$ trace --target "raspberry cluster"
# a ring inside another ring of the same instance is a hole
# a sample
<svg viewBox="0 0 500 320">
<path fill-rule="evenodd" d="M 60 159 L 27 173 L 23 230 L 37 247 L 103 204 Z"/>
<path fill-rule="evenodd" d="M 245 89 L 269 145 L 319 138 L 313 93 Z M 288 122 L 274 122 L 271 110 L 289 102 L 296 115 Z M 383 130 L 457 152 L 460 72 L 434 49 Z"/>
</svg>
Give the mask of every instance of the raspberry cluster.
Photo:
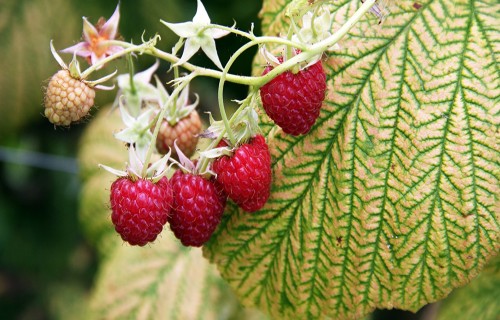
<svg viewBox="0 0 500 320">
<path fill-rule="evenodd" d="M 142 246 L 155 240 L 162 230 L 164 225 L 168 222 L 175 236 L 180 240 L 183 245 L 199 247 L 208 241 L 220 222 L 228 197 L 248 213 L 261 209 L 269 198 L 271 182 L 271 160 L 269 151 L 264 136 L 258 135 L 236 148 L 231 156 L 226 155 L 213 160 L 213 170 L 217 175 L 210 178 L 191 172 L 186 172 L 181 169 L 177 169 L 169 181 L 165 176 L 155 183 L 151 180 L 143 178 L 120 177 L 112 183 L 110 199 L 112 212 L 112 222 L 123 240 L 133 245 Z M 227 146 L 227 142 L 221 142 L 220 146 Z"/>
<path fill-rule="evenodd" d="M 132 67 L 129 73 L 116 76 L 116 83 L 119 88 L 119 98 L 114 101 L 119 108 L 125 127 L 114 135 L 129 147 L 129 160 L 126 171 L 103 166 L 107 170 L 119 177 L 111 185 L 110 203 L 112 211 L 111 220 L 123 240 L 133 245 L 143 246 L 155 240 L 168 222 L 173 234 L 186 246 L 201 246 L 208 241 L 220 222 L 228 198 L 246 212 L 259 211 L 269 200 L 272 180 L 271 155 L 265 138 L 260 133 L 255 101 L 259 95 L 265 112 L 284 132 L 295 136 L 307 134 L 316 122 L 326 93 L 326 75 L 321 61 L 324 51 L 335 49 L 335 43 L 324 42 L 330 35 L 332 18 L 328 11 L 318 7 L 308 7 L 302 17 L 302 22 L 290 29 L 288 41 L 298 43 L 297 47 L 287 44 L 280 57 L 266 51 L 272 36 L 261 42 L 252 34 L 248 37 L 255 44 L 263 45 L 262 52 L 269 63 L 260 81 L 260 88 L 254 83 L 247 98 L 238 102 L 240 106 L 230 119 L 226 116 L 221 87 L 232 78 L 246 84 L 247 78 L 226 74 L 220 75 L 219 105 L 222 121 L 215 121 L 210 115 L 210 125 L 203 133 L 199 114 L 195 109 L 199 101 L 190 102 L 189 83 L 201 73 L 195 71 L 181 77 L 179 70 L 200 48 L 220 70 L 229 69 L 237 54 L 224 67 L 218 57 L 214 40 L 233 32 L 241 35 L 242 31 L 231 28 L 221 29 L 212 23 L 202 3 L 198 1 L 197 12 L 190 23 L 163 23 L 183 40 L 174 48 L 173 56 L 184 46 L 183 53 L 173 65 L 175 79 L 170 93 L 156 76 L 156 86 L 151 85 L 151 78 L 159 67 L 159 60 L 146 70 L 134 74 Z M 74 54 L 71 62 L 68 66 L 50 43 L 51 52 L 62 69 L 50 79 L 45 96 L 45 115 L 52 124 L 67 126 L 84 118 L 94 103 L 95 89 L 110 90 L 115 86 L 99 85 L 115 77 L 116 71 L 96 80 L 87 80 L 90 75 L 110 61 L 126 54 L 143 53 L 155 54 L 156 50 L 150 50 L 160 38 L 157 36 L 133 48 L 117 38 L 118 31 L 119 11 L 117 7 L 109 20 L 101 25 L 92 26 L 84 17 L 84 41 L 61 51 Z M 190 159 L 194 154 L 200 137 L 213 139 L 207 148 L 200 152 L 196 164 Z M 84 57 L 91 66 L 82 73 L 77 56 Z M 302 53 L 308 53 L 292 64 L 291 55 L 296 57 Z M 155 151 L 161 158 L 153 163 L 152 158 Z M 321 48 L 308 46 L 315 43 L 324 43 Z M 175 172 L 169 172 L 173 164 L 179 166 Z"/>
</svg>

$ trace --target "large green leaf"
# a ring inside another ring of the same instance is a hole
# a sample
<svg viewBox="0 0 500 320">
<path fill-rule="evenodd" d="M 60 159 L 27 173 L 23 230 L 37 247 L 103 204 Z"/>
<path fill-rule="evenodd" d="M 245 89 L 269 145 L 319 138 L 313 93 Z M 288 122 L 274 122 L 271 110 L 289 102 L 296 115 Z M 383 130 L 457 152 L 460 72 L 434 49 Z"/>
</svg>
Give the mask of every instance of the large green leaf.
<svg viewBox="0 0 500 320">
<path fill-rule="evenodd" d="M 441 299 L 476 276 L 485 264 L 499 249 L 499 181 L 500 171 L 499 118 L 500 74 L 498 64 L 500 29 L 500 4 L 496 1 L 423 0 L 391 2 L 390 13 L 380 25 L 374 16 L 366 16 L 341 43 L 342 49 L 329 55 L 324 63 L 328 73 L 328 94 L 318 121 L 308 136 L 290 137 L 277 130 L 268 136 L 272 155 L 274 180 L 271 197 L 261 212 L 249 214 L 230 206 L 220 227 L 205 250 L 205 255 L 218 264 L 223 277 L 231 284 L 244 304 L 258 306 L 276 318 L 357 318 L 376 308 L 399 308 L 415 311 L 427 303 Z M 286 34 L 287 22 L 284 13 L 287 3 L 283 0 L 265 0 L 262 12 L 264 34 Z M 354 13 L 361 1 L 333 1 L 336 28 Z M 260 60 L 253 71 L 261 73 L 263 64 Z M 268 131 L 271 122 L 262 115 Z"/>
</svg>

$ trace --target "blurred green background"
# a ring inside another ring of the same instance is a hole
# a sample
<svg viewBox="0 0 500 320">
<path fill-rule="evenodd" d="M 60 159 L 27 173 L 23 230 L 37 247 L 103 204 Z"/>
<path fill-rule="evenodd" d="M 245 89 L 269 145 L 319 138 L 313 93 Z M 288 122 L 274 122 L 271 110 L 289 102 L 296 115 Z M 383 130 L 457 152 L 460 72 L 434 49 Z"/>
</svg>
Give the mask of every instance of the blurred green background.
<svg viewBox="0 0 500 320">
<path fill-rule="evenodd" d="M 59 68 L 49 51 L 49 41 L 53 38 L 56 49 L 62 49 L 80 41 L 82 29 L 82 16 L 86 16 L 93 24 L 102 16 L 108 19 L 117 5 L 114 1 L 38 0 L 0 0 L 0 277 L 0 319 L 71 319 L 73 314 L 85 306 L 84 301 L 92 287 L 98 266 L 99 255 L 84 235 L 78 215 L 81 186 L 76 158 L 81 137 L 88 123 L 73 125 L 69 128 L 56 128 L 43 117 L 43 91 L 47 81 Z M 159 19 L 175 22 L 190 20 L 196 11 L 196 1 L 170 0 L 122 0 L 119 32 L 124 39 L 138 43 L 144 31 L 146 39 L 158 32 L 162 38 L 159 47 L 169 52 L 175 41 L 172 33 L 159 23 Z M 253 21 L 257 35 L 260 30 L 258 15 L 261 5 L 261 0 L 243 1 L 205 0 L 204 4 L 213 22 L 231 26 L 235 20 L 239 29 L 249 30 Z M 217 81 L 209 79 L 196 79 L 190 89 L 201 96 L 201 111 L 212 111 L 217 119 L 216 102 Z M 223 62 L 246 41 L 236 37 L 227 37 L 217 41 L 220 57 Z M 374 319 L 417 319 L 432 315 L 433 311 L 424 309 L 418 315 L 397 311 L 376 311 Z M 231 72 L 249 75 L 255 48 L 240 58 Z M 224 95 L 227 100 L 244 98 L 247 88 L 228 84 Z M 116 90 L 109 92 L 99 92 L 93 113 L 113 101 Z M 136 70 L 146 69 L 155 60 L 142 56 L 137 62 Z M 126 72 L 125 61 L 118 61 L 101 72 L 109 72 L 117 68 L 122 72 Z M 209 60 L 199 53 L 193 58 L 193 63 L 214 67 Z M 168 67 L 164 62 L 159 72 L 164 75 Z M 65 54 L 64 59 L 69 62 L 70 57 Z"/>
<path fill-rule="evenodd" d="M 86 16 L 94 24 L 100 17 L 109 18 L 117 5 L 116 1 L 36 0 L 0 0 L 0 260 L 0 319 L 72 319 L 68 313 L 83 307 L 82 303 L 92 286 L 98 263 L 98 255 L 83 234 L 78 217 L 79 196 L 81 188 L 76 157 L 81 136 L 89 123 L 74 124 L 69 128 L 56 128 L 43 117 L 43 92 L 48 80 L 59 68 L 49 51 L 49 41 L 53 38 L 56 49 L 62 49 L 80 41 L 82 30 L 82 16 Z M 196 1 L 168 0 L 146 0 L 142 1 L 122 0 L 120 4 L 121 17 L 119 31 L 123 39 L 138 43 L 144 31 L 146 39 L 158 32 L 163 37 L 158 47 L 169 52 L 176 39 L 158 20 L 176 22 L 191 20 L 196 10 Z M 256 22 L 256 30 L 259 30 L 257 15 L 262 1 L 246 1 L 243 7 L 235 1 L 205 1 L 206 8 L 214 22 L 231 26 L 237 20 L 239 28 L 249 30 L 252 22 Z M 215 104 L 217 82 L 210 80 L 195 80 L 191 91 L 200 93 L 202 110 L 210 110 Z M 218 41 L 219 54 L 223 62 L 244 42 L 240 39 L 229 38 Z M 242 57 L 233 70 L 241 74 L 250 74 L 253 51 Z M 116 90 L 109 92 L 98 92 L 94 114 L 102 107 L 113 101 Z M 243 98 L 247 88 L 229 85 L 227 99 Z M 148 67 L 154 60 L 148 57 L 137 59 L 136 69 L 141 70 Z M 118 70 L 126 72 L 125 61 L 118 61 L 101 72 Z M 200 54 L 193 59 L 196 63 L 212 67 L 209 61 Z M 159 72 L 164 74 L 168 67 L 164 62 Z M 62 55 L 68 62 L 72 56 Z"/>
</svg>

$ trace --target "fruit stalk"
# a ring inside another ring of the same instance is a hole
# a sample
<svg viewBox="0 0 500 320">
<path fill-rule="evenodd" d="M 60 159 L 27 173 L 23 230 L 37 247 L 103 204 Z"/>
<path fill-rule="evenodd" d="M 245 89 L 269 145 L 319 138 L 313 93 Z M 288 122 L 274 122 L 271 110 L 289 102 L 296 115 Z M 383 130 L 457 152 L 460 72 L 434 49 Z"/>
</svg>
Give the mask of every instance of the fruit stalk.
<svg viewBox="0 0 500 320">
<path fill-rule="evenodd" d="M 307 48 L 303 45 L 290 40 L 278 37 L 264 36 L 257 37 L 250 33 L 243 32 L 243 31 L 217 25 L 210 25 L 209 27 L 215 27 L 230 31 L 235 34 L 243 36 L 251 40 L 252 45 L 257 44 L 269 43 L 285 45 L 289 47 L 295 47 L 303 52 L 281 64 L 264 76 L 240 76 L 228 73 L 225 75 L 226 81 L 242 84 L 259 87 L 270 81 L 279 74 L 291 69 L 294 65 L 304 61 L 326 50 L 336 43 L 360 20 L 363 15 L 371 9 L 377 0 L 366 0 L 348 21 L 336 32 L 329 37 Z M 109 40 L 102 42 L 111 45 L 121 46 L 124 50 L 115 53 L 98 62 L 90 67 L 82 73 L 82 78 L 87 78 L 90 74 L 98 69 L 103 65 L 129 53 L 134 53 L 147 54 L 169 62 L 174 64 L 181 59 L 174 55 L 161 50 L 155 47 L 157 39 L 160 37 L 157 35 L 152 39 L 140 45 L 135 45 L 127 42 L 116 40 Z M 224 73 L 220 71 L 202 67 L 187 62 L 182 64 L 182 67 L 191 72 L 196 71 L 198 75 L 220 79 Z"/>
</svg>

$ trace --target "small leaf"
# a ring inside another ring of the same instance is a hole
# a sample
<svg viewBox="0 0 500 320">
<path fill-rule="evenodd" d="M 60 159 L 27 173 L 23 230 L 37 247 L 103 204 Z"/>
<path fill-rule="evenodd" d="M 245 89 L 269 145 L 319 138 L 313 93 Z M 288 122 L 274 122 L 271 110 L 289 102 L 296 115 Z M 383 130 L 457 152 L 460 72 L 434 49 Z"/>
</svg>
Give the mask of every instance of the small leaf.
<svg viewBox="0 0 500 320">
<path fill-rule="evenodd" d="M 351 319 L 361 317 L 376 308 L 397 308 L 415 311 L 430 302 L 445 298 L 453 289 L 467 284 L 499 250 L 500 145 L 499 141 L 500 109 L 499 34 L 499 1 L 449 1 L 423 0 L 417 9 L 413 1 L 391 1 L 390 13 L 380 25 L 375 15 L 366 15 L 340 43 L 342 49 L 328 54 L 323 63 L 327 71 L 328 93 L 318 120 L 308 135 L 297 137 L 285 135 L 262 112 L 261 121 L 268 138 L 273 161 L 273 184 L 269 201 L 261 211 L 249 215 L 229 205 L 220 226 L 205 249 L 205 254 L 214 262 L 245 305 L 258 307 L 278 319 L 289 318 L 315 319 L 320 318 Z M 284 14 L 288 2 L 283 0 L 266 0 L 261 11 L 264 35 L 282 34 L 288 27 Z M 362 1 L 332 1 L 333 32 L 356 11 Z M 254 74 L 261 74 L 266 62 L 259 60 L 255 63 Z"/>
</svg>

